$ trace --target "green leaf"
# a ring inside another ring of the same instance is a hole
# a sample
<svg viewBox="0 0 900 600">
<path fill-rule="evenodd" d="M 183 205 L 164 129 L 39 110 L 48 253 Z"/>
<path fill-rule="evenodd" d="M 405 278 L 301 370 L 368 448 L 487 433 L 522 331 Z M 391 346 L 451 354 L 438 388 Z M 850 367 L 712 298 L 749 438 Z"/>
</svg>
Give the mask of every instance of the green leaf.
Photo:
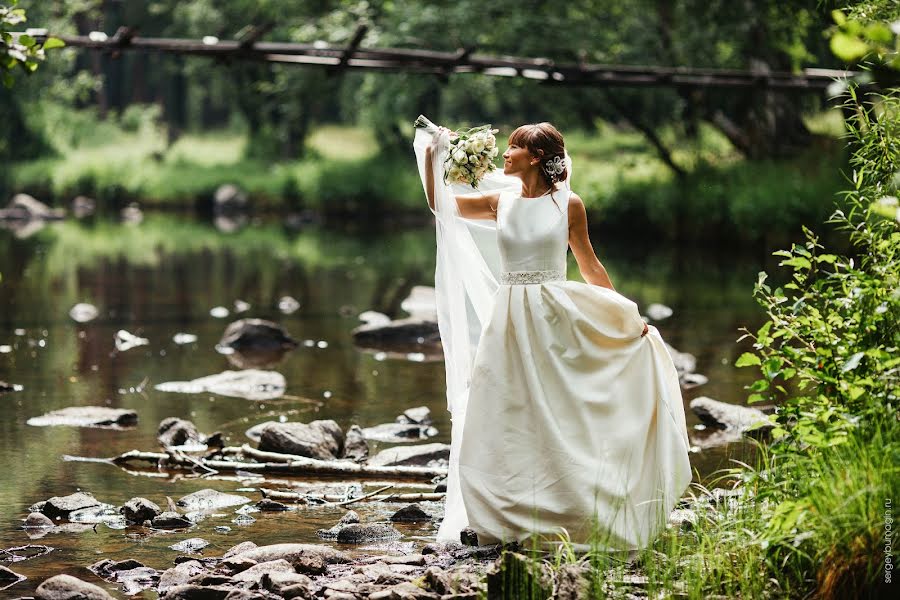
<svg viewBox="0 0 900 600">
<path fill-rule="evenodd" d="M 735 367 L 744 367 L 756 365 L 760 365 L 761 363 L 759 357 L 754 354 L 746 352 L 739 357 L 735 363 Z"/>
<path fill-rule="evenodd" d="M 43 47 L 46 51 L 47 50 L 64 47 L 66 45 L 64 41 L 58 38 L 50 37 L 45 40 Z"/>
<path fill-rule="evenodd" d="M 18 43 L 24 46 L 29 48 L 35 45 L 36 41 L 32 36 L 25 34 L 19 36 Z"/>
<path fill-rule="evenodd" d="M 865 352 L 858 352 L 854 354 L 842 365 L 841 370 L 843 372 L 847 372 L 855 369 L 859 364 L 861 360 L 865 356 Z"/>
<path fill-rule="evenodd" d="M 833 21 L 839 26 L 843 26 L 846 22 L 846 17 L 842 11 L 838 10 L 832 10 L 831 14 Z"/>
<path fill-rule="evenodd" d="M 870 52 L 869 45 L 855 37 L 842 32 L 838 32 L 830 39 L 830 47 L 835 56 L 845 62 L 850 63 L 855 62 Z"/>
<path fill-rule="evenodd" d="M 14 82 L 14 78 L 12 74 L 8 72 L 4 72 L 2 75 L 3 83 L 6 88 L 12 88 Z"/>
<path fill-rule="evenodd" d="M 864 33 L 865 37 L 870 41 L 882 44 L 889 44 L 892 40 L 892 34 L 888 26 L 883 23 L 872 23 L 865 28 Z"/>
</svg>

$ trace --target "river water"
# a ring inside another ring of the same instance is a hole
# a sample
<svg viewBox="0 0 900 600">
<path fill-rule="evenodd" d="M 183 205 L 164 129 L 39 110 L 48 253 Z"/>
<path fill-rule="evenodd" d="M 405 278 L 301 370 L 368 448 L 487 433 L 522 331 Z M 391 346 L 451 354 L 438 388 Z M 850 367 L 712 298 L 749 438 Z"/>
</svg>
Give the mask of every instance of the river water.
<svg viewBox="0 0 900 600">
<path fill-rule="evenodd" d="M 434 235 L 431 226 L 403 227 L 385 224 L 375 230 L 347 231 L 317 226 L 294 230 L 275 218 L 261 219 L 230 233 L 189 215 L 150 214 L 137 226 L 102 219 L 60 222 L 34 232 L 0 231 L 0 380 L 21 385 L 23 390 L 0 395 L 0 470 L 0 549 L 32 543 L 54 547 L 49 555 L 8 565 L 30 578 L 0 594 L 28 595 L 44 577 L 63 571 L 98 583 L 83 567 L 103 558 L 135 558 L 156 569 L 169 568 L 178 553 L 167 546 L 194 536 L 210 541 L 206 555 L 217 555 L 236 543 L 319 542 L 314 530 L 332 525 L 345 512 L 338 508 L 312 508 L 286 513 L 254 513 L 255 523 L 237 525 L 233 508 L 202 521 L 190 531 L 148 534 L 141 528 L 115 529 L 102 525 L 79 532 L 57 531 L 32 541 L 20 527 L 31 503 L 84 489 L 114 506 L 141 495 L 161 504 L 205 487 L 259 499 L 258 480 L 214 480 L 154 473 L 132 474 L 109 464 L 62 461 L 64 455 L 108 457 L 133 449 L 157 451 L 156 428 L 169 415 L 190 419 L 204 432 L 223 431 L 232 446 L 247 442 L 244 430 L 266 420 L 335 419 L 345 430 L 353 423 L 365 427 L 391 421 L 408 407 L 429 406 L 439 435 L 428 441 L 449 442 L 442 363 L 388 358 L 355 348 L 350 333 L 365 309 L 402 317 L 399 304 L 413 285 L 433 285 Z M 619 290 L 643 306 L 656 301 L 674 308 L 674 316 L 656 324 L 670 345 L 697 356 L 697 371 L 709 377 L 709 383 L 683 393 L 685 402 L 700 395 L 742 404 L 753 374 L 731 366 L 743 349 L 735 343 L 741 326 L 757 326 L 763 317 L 750 295 L 758 271 L 765 267 L 763 252 L 748 255 L 717 249 L 684 249 L 641 239 L 609 240 L 597 235 L 593 244 Z M 205 394 L 178 394 L 155 391 L 154 383 L 191 379 L 235 368 L 215 347 L 227 324 L 239 317 L 268 318 L 280 323 L 302 344 L 272 368 L 286 376 L 288 397 L 272 401 L 256 401 Z M 28 426 L 25 420 L 55 409 L 83 404 L 135 409 L 140 417 L 136 427 L 125 430 Z M 690 455 L 701 482 L 708 483 L 716 471 L 749 454 L 749 444 L 735 444 Z M 419 545 L 434 537 L 436 525 L 399 526 L 405 535 L 402 544 Z M 150 344 L 116 353 L 113 336 L 120 328 L 149 339 Z M 95 321 L 78 325 L 67 313 L 79 301 L 94 304 L 101 313 Z M 357 504 L 363 521 L 385 519 L 401 505 Z M 279 297 L 296 297 L 301 308 L 288 316 L 277 309 Z M 181 332 L 197 335 L 197 342 L 178 346 L 172 336 Z M 232 311 L 228 318 L 214 318 L 209 311 L 220 305 Z M 234 301 L 250 303 L 249 311 L 235 315 Z M 693 436 L 699 420 L 688 410 L 688 424 Z M 440 505 L 424 503 L 425 510 L 439 515 Z M 569 278 L 580 277 L 570 255 Z"/>
</svg>

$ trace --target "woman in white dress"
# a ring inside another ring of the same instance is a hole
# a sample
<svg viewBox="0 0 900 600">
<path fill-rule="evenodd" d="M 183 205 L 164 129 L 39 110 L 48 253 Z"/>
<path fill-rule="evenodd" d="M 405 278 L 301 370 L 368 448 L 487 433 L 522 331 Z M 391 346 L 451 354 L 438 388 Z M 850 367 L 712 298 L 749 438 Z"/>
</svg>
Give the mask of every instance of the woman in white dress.
<svg viewBox="0 0 900 600">
<path fill-rule="evenodd" d="M 590 243 L 583 200 L 568 187 L 571 164 L 561 135 L 549 122 L 518 127 L 509 137 L 502 174 L 489 175 L 476 190 L 443 184 L 443 155 L 451 133 L 444 128 L 418 133 L 415 146 L 426 195 L 438 223 L 438 265 L 436 275 L 438 317 L 447 366 L 448 401 L 453 423 L 448 497 L 438 539 L 455 540 L 466 525 L 476 532 L 480 543 L 523 541 L 533 535 L 620 549 L 638 549 L 652 542 L 691 479 L 684 413 L 676 369 L 657 330 L 644 324 L 634 302 L 617 293 Z M 566 253 L 571 248 L 585 283 L 566 280 Z"/>
</svg>

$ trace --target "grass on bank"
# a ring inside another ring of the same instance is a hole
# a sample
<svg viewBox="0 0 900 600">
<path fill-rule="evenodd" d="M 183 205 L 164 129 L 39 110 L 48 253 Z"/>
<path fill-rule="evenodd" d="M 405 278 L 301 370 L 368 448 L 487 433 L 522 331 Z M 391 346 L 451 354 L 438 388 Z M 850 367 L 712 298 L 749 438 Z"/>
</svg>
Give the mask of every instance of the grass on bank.
<svg viewBox="0 0 900 600">
<path fill-rule="evenodd" d="M 883 583 L 886 518 L 891 515 L 884 502 L 900 494 L 900 450 L 896 443 L 900 427 L 895 420 L 887 419 L 872 437 L 863 431 L 849 437 L 846 442 L 802 459 L 773 463 L 764 447 L 758 454 L 764 461 L 752 468 L 745 466 L 723 472 L 718 484 L 741 491 L 739 496 L 723 497 L 695 484 L 692 488 L 690 508 L 697 516 L 692 525 L 668 527 L 653 543 L 629 560 L 621 553 L 606 551 L 602 532 L 595 533 L 585 553 L 563 539 L 555 553 L 530 552 L 526 561 L 505 560 L 502 569 L 511 572 L 504 577 L 488 577 L 486 585 L 491 587 L 487 597 L 508 599 L 545 598 L 548 585 L 530 574 L 552 573 L 558 584 L 574 566 L 587 598 L 628 598 L 629 594 L 702 600 L 710 597 L 733 598 L 806 598 L 813 594 L 822 599 L 887 598 L 888 587 Z M 794 490 L 781 489 L 785 482 L 797 484 Z"/>
<path fill-rule="evenodd" d="M 176 207 L 206 205 L 219 184 L 235 183 L 247 191 L 258 208 L 277 210 L 311 209 L 326 212 L 416 211 L 424 208 L 420 182 L 410 153 L 381 154 L 369 129 L 327 125 L 312 132 L 305 160 L 269 162 L 245 158 L 247 136 L 238 129 L 186 134 L 167 149 L 164 131 L 156 125 L 155 109 L 131 108 L 119 118 L 98 122 L 89 111 L 77 112 L 45 102 L 32 119 L 44 127 L 58 155 L 12 166 L 10 192 L 25 191 L 56 204 L 64 204 L 77 194 L 89 195 L 117 207 L 133 200 L 147 206 Z M 754 240 L 775 233 L 795 233 L 800 223 L 823 222 L 833 208 L 842 180 L 838 170 L 844 161 L 840 142 L 833 139 L 790 160 L 744 161 L 716 130 L 702 126 L 697 140 L 676 139 L 673 131 L 662 132 L 677 161 L 691 170 L 683 181 L 678 180 L 638 133 L 601 123 L 597 133 L 569 132 L 566 143 L 574 161 L 573 188 L 586 200 L 592 223 L 613 230 L 640 230 L 649 236 Z M 830 135 L 834 114 L 826 113 L 811 120 L 809 126 Z"/>
</svg>

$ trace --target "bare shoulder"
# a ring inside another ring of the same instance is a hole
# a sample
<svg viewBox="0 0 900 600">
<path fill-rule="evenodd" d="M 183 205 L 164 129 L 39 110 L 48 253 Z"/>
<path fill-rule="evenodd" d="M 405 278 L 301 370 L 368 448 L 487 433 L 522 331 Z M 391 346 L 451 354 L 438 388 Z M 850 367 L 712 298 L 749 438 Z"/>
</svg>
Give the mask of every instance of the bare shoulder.
<svg viewBox="0 0 900 600">
<path fill-rule="evenodd" d="M 584 203 L 581 197 L 576 192 L 571 192 L 569 196 L 568 209 L 570 220 L 570 222 L 577 220 L 586 220 L 586 211 Z"/>
</svg>

